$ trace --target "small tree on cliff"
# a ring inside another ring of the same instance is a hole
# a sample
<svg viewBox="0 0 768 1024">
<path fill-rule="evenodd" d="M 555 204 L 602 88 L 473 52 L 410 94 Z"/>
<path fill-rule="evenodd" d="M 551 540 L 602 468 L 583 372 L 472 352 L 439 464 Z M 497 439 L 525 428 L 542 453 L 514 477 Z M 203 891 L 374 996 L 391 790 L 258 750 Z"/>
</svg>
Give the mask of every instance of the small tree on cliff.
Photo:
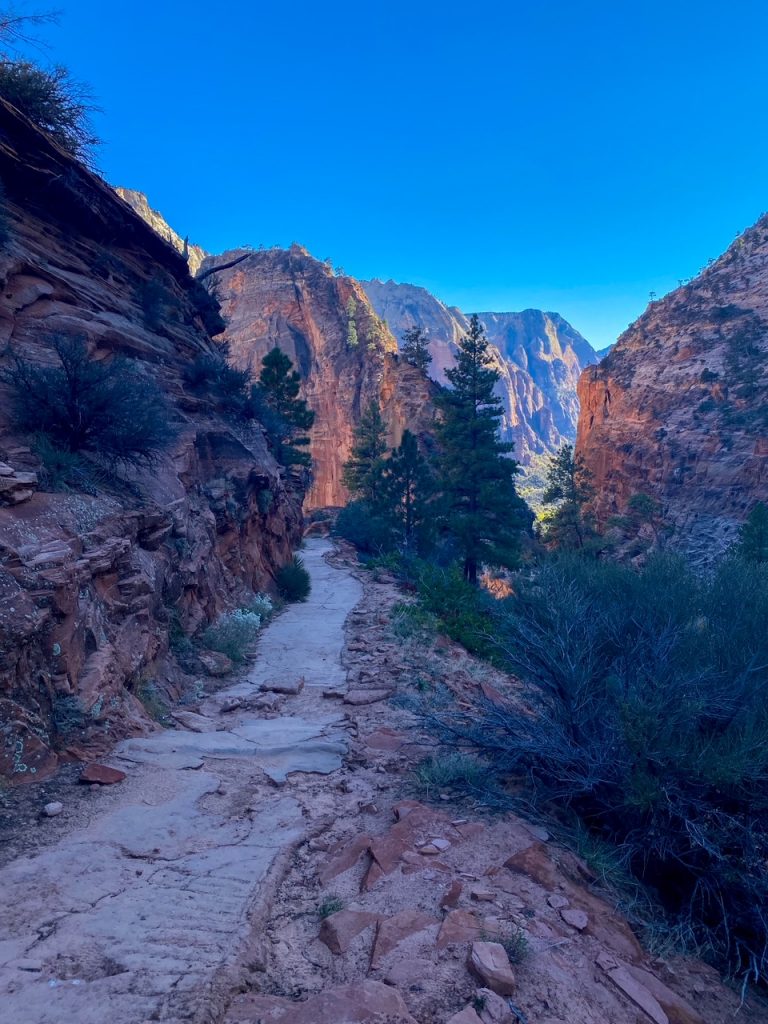
<svg viewBox="0 0 768 1024">
<path fill-rule="evenodd" d="M 388 515 L 392 520 L 404 551 L 409 552 L 423 550 L 430 531 L 430 503 L 435 494 L 434 481 L 426 459 L 420 453 L 416 437 L 410 431 L 405 430 L 400 444 L 392 453 L 386 464 L 386 475 L 384 479 L 384 499 Z"/>
<path fill-rule="evenodd" d="M 553 507 L 551 511 L 543 516 L 542 521 L 544 539 L 554 546 L 560 548 L 583 549 L 595 532 L 584 508 L 595 494 L 591 483 L 592 475 L 581 456 L 576 454 L 572 444 L 566 443 L 549 461 L 546 486 L 542 499 L 543 504 Z"/>
<path fill-rule="evenodd" d="M 311 441 L 307 434 L 314 422 L 315 414 L 299 396 L 301 377 L 293 368 L 292 360 L 275 346 L 263 359 L 259 382 L 252 389 L 252 403 L 256 416 L 263 422 L 277 461 L 286 466 L 309 466 L 312 458 L 306 448 Z"/>
<path fill-rule="evenodd" d="M 350 459 L 344 466 L 343 479 L 345 485 L 354 497 L 367 503 L 371 511 L 378 514 L 384 510 L 385 504 L 384 484 L 385 458 L 387 450 L 386 429 L 378 403 L 374 401 L 365 410 L 356 431 Z"/>
<path fill-rule="evenodd" d="M 414 326 L 405 331 L 402 337 L 402 344 L 400 350 L 402 356 L 405 361 L 426 373 L 432 360 L 426 336 L 420 327 Z"/>
<path fill-rule="evenodd" d="M 751 511 L 747 519 L 741 528 L 737 550 L 741 557 L 747 561 L 759 564 L 768 563 L 768 509 L 763 502 L 757 502 Z"/>
<path fill-rule="evenodd" d="M 493 393 L 500 374 L 491 365 L 487 340 L 478 316 L 472 315 L 469 332 L 460 340 L 456 366 L 446 372 L 451 386 L 440 393 L 438 400 L 443 416 L 438 430 L 441 452 L 439 463 L 441 488 L 444 500 L 445 526 L 458 545 L 463 563 L 463 575 L 466 580 L 475 583 L 481 563 L 512 567 L 517 561 L 520 534 L 526 519 L 526 506 L 516 493 L 514 478 L 520 467 L 510 456 L 514 445 L 499 440 L 499 427 L 502 410 L 501 399 Z"/>
</svg>

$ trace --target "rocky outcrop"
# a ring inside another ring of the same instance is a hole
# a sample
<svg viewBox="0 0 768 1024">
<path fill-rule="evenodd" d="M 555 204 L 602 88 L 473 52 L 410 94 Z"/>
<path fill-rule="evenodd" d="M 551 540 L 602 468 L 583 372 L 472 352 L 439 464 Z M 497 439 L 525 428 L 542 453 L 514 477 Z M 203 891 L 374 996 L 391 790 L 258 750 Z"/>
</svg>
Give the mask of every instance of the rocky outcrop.
<svg viewBox="0 0 768 1024">
<path fill-rule="evenodd" d="M 147 198 L 142 192 L 122 187 L 116 187 L 115 191 L 157 234 L 168 242 L 180 253 L 186 257 L 191 274 L 196 274 L 207 254 L 200 246 L 190 243 L 187 239 L 183 238 L 168 224 L 163 215 L 151 207 Z"/>
<path fill-rule="evenodd" d="M 433 386 L 421 373 L 398 358 L 396 340 L 375 312 L 358 282 L 346 276 L 336 276 L 328 265 L 317 260 L 296 244 L 288 250 L 233 251 L 205 260 L 202 273 L 222 267 L 214 276 L 227 327 L 224 335 L 232 363 L 257 377 L 264 355 L 276 345 L 287 353 L 302 376 L 304 396 L 317 416 L 310 438 L 314 477 L 306 498 L 307 508 L 344 505 L 348 497 L 342 482 L 342 468 L 350 453 L 355 428 L 364 409 L 374 399 L 380 403 L 393 445 L 399 443 L 405 427 L 420 435 L 427 435 L 434 421 Z"/>
<path fill-rule="evenodd" d="M 739 527 L 757 500 L 768 501 L 768 218 L 764 216 L 695 279 L 650 305 L 599 365 L 586 369 L 578 385 L 581 405 L 577 447 L 594 476 L 596 514 L 602 523 L 625 510 L 632 494 L 646 493 L 660 502 L 662 517 L 672 530 L 669 541 L 703 562 L 722 551 L 734 541 Z"/>
<path fill-rule="evenodd" d="M 555 452 L 565 441 L 574 441 L 578 416 L 577 383 L 582 369 L 597 358 L 588 342 L 558 314 L 529 309 L 516 313 L 480 312 L 479 316 L 485 327 L 494 364 L 500 375 L 497 391 L 503 402 L 503 438 L 515 442 L 515 455 L 523 465 L 529 464 L 533 456 Z M 375 310 L 387 323 L 398 340 L 409 327 L 419 326 L 428 334 L 432 359 L 431 374 L 439 382 L 446 383 L 445 371 L 454 364 L 457 343 L 468 328 L 468 317 L 455 307 L 448 307 L 423 288 L 391 281 L 372 280 L 361 282 Z"/>
<path fill-rule="evenodd" d="M 247 433 L 225 423 L 205 398 L 186 391 L 183 370 L 192 359 L 215 349 L 205 326 L 212 313 L 203 288 L 189 276 L 186 262 L 101 181 L 52 143 L 9 105 L 0 101 L 0 175 L 5 186 L 0 272 L 0 367 L 7 367 L 15 354 L 40 363 L 54 362 L 49 339 L 58 333 L 82 337 L 96 360 L 119 355 L 136 360 L 168 394 L 177 428 L 177 440 L 151 472 L 137 473 L 122 483 L 96 476 L 86 492 L 42 490 L 38 481 L 42 467 L 29 438 L 15 433 L 9 418 L 8 392 L 0 386 L 0 775 L 16 780 L 42 777 L 55 768 L 60 751 L 102 750 L 120 736 L 152 726 L 140 697 L 164 687 L 178 693 L 184 679 L 169 656 L 169 633 L 182 638 L 252 591 L 266 587 L 301 535 L 300 501 L 286 486 L 257 425 Z"/>
</svg>

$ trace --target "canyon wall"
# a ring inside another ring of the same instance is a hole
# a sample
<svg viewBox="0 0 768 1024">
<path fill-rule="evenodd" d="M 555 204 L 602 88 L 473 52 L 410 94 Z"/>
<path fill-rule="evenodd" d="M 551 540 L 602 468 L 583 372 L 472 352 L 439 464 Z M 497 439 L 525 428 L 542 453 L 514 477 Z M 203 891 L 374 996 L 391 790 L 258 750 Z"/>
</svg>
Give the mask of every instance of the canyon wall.
<svg viewBox="0 0 768 1024">
<path fill-rule="evenodd" d="M 424 439 L 434 424 L 434 385 L 421 373 L 398 357 L 396 340 L 376 313 L 359 283 L 350 277 L 335 275 L 328 265 L 317 260 L 296 244 L 289 249 L 234 250 L 204 261 L 202 273 L 221 267 L 215 274 L 217 292 L 227 324 L 224 334 L 232 363 L 257 378 L 263 357 L 276 345 L 289 355 L 302 378 L 303 395 L 317 416 L 311 434 L 313 477 L 304 504 L 309 508 L 343 505 L 349 497 L 342 483 L 342 466 L 349 457 L 355 428 L 365 407 L 374 400 L 380 403 L 392 446 L 398 444 L 406 427 Z"/>
<path fill-rule="evenodd" d="M 622 336 L 606 358 L 583 373 L 578 387 L 581 406 L 577 446 L 592 474 L 597 491 L 594 508 L 602 524 L 613 514 L 623 512 L 631 495 L 644 492 L 659 501 L 661 514 L 671 530 L 668 541 L 703 562 L 726 549 L 737 537 L 739 527 L 757 500 L 768 501 L 768 216 L 763 216 L 695 279 L 652 304 Z"/>
<path fill-rule="evenodd" d="M 114 191 L 161 237 L 172 245 L 177 251 L 185 256 L 191 273 L 196 274 L 207 254 L 202 248 L 181 237 L 167 222 L 161 213 L 151 207 L 147 198 L 142 192 L 117 186 Z"/>
<path fill-rule="evenodd" d="M 565 442 L 574 440 L 578 416 L 577 382 L 582 369 L 596 359 L 594 350 L 580 334 L 558 314 L 531 309 L 513 313 L 479 312 L 479 316 L 486 330 L 494 366 L 501 376 L 496 390 L 503 402 L 502 434 L 505 440 L 514 442 L 516 458 L 526 467 L 536 455 L 552 454 Z M 456 345 L 468 328 L 468 316 L 455 307 L 448 307 L 424 288 L 390 281 L 370 280 L 362 284 L 375 310 L 399 340 L 409 327 L 419 326 L 427 333 L 432 361 L 430 373 L 440 383 L 446 382 L 445 371 L 455 364 Z"/>
<path fill-rule="evenodd" d="M 54 144 L 11 107 L 0 100 L 0 174 L 4 187 L 0 228 L 0 371 L 9 369 L 15 357 L 54 366 L 51 339 L 57 335 L 82 338 L 95 360 L 124 356 L 161 386 L 169 401 L 177 438 L 155 467 L 121 479 L 102 466 L 82 488 L 44 488 L 43 467 L 33 439 L 14 430 L 8 386 L 0 384 L 0 775 L 12 780 L 39 779 L 54 770 L 60 757 L 105 750 L 117 737 L 153 727 L 145 709 L 146 695 L 165 691 L 178 697 L 189 682 L 169 653 L 169 637 L 190 634 L 256 590 L 269 589 L 277 567 L 287 560 L 301 536 L 300 497 L 288 489 L 257 425 L 246 431 L 223 420 L 209 400 L 185 387 L 184 370 L 196 357 L 216 350 L 208 331 L 217 329 L 217 317 L 204 288 L 190 277 L 185 259 L 151 230 L 108 186 Z"/>
</svg>

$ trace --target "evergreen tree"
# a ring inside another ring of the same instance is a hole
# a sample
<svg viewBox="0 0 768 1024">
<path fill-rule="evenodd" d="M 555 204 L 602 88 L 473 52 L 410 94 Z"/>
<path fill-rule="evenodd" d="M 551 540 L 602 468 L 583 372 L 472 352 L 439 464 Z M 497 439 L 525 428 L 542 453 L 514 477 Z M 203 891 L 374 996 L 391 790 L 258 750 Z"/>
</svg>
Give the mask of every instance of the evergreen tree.
<svg viewBox="0 0 768 1024">
<path fill-rule="evenodd" d="M 585 512 L 585 507 L 594 495 L 594 489 L 591 483 L 592 476 L 581 456 L 576 455 L 572 444 L 566 443 L 550 460 L 547 472 L 547 481 L 542 500 L 543 504 L 555 506 L 554 510 L 543 518 L 545 539 L 557 547 L 582 549 L 595 532 Z"/>
<path fill-rule="evenodd" d="M 343 482 L 353 496 L 366 502 L 374 513 L 381 511 L 384 506 L 384 485 L 385 457 L 387 450 L 386 429 L 378 403 L 374 401 L 365 409 L 355 433 L 355 437 L 350 460 L 344 465 Z"/>
<path fill-rule="evenodd" d="M 277 346 L 263 358 L 259 381 L 252 389 L 252 402 L 255 414 L 263 423 L 277 460 L 285 466 L 310 466 L 311 460 L 309 452 L 303 450 L 311 442 L 306 432 L 313 426 L 315 414 L 308 407 L 306 401 L 299 397 L 301 379 L 292 362 Z"/>
<path fill-rule="evenodd" d="M 434 494 L 434 482 L 427 461 L 419 451 L 417 439 L 410 431 L 405 429 L 400 446 L 393 450 L 386 464 L 386 474 L 384 482 L 384 501 L 406 552 L 422 550 L 429 532 L 430 520 L 429 504 Z"/>
<path fill-rule="evenodd" d="M 750 562 L 761 564 L 768 563 L 768 509 L 763 502 L 756 502 L 740 531 L 740 537 L 737 549 L 742 558 Z"/>
<path fill-rule="evenodd" d="M 508 457 L 514 445 L 499 441 L 498 431 L 502 410 L 501 399 L 493 393 L 500 374 L 492 366 L 484 331 L 477 315 L 472 315 L 468 334 L 460 342 L 455 367 L 446 371 L 451 387 L 442 391 L 438 399 L 443 415 L 439 426 L 440 456 L 440 481 L 445 510 L 445 526 L 458 544 L 463 562 L 463 574 L 466 581 L 476 582 L 480 564 L 487 563 L 512 567 L 517 561 L 519 535 L 524 522 L 526 507 L 516 492 L 514 478 L 519 469 L 517 462 Z"/>
<path fill-rule="evenodd" d="M 405 331 L 402 337 L 402 344 L 400 350 L 402 356 L 405 361 L 426 373 L 432 360 L 428 345 L 428 341 L 421 328 L 414 326 Z"/>
</svg>

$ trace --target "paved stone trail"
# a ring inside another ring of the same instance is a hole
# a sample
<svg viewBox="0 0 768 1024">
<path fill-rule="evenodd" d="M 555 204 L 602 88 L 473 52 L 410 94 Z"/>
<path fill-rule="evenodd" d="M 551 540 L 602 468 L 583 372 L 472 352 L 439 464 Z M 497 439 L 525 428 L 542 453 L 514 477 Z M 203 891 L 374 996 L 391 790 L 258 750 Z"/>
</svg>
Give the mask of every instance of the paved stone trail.
<svg viewBox="0 0 768 1024">
<path fill-rule="evenodd" d="M 322 557 L 331 547 L 325 540 L 310 540 L 303 557 L 312 577 L 312 595 L 306 603 L 289 606 L 263 633 L 257 661 L 247 680 L 206 701 L 204 731 L 167 730 L 120 744 L 110 760 L 130 773 L 88 825 L 32 856 L 16 859 L 0 871 L 0 1004 L 2 1019 L 17 1024 L 134 1024 L 216 1019 L 223 985 L 221 978 L 247 937 L 250 912 L 258 905 L 260 887 L 277 857 L 303 835 L 309 822 L 292 789 L 264 788 L 264 772 L 277 784 L 292 772 L 330 772 L 339 767 L 346 748 L 342 717 L 319 689 L 345 689 L 345 673 L 341 664 L 345 618 L 361 597 L 361 585 L 345 570 L 329 566 Z M 306 679 L 306 690 L 293 704 L 302 715 L 266 718 L 246 706 L 264 681 Z M 245 708 L 220 715 L 223 700 L 239 696 Z M 249 804 L 248 797 L 261 784 L 258 799 Z"/>
</svg>

